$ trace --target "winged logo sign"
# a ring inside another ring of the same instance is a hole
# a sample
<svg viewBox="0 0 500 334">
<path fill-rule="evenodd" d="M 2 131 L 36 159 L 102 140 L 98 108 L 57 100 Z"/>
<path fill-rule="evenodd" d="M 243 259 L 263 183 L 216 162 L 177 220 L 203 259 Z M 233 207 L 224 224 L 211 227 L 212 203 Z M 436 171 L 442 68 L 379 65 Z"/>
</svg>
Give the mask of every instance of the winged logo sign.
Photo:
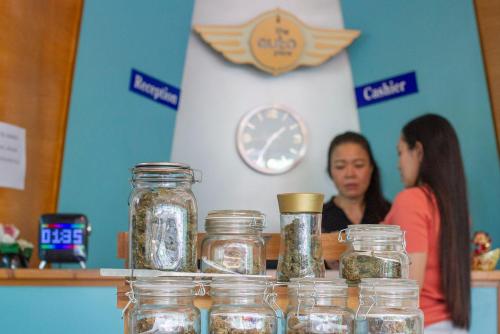
<svg viewBox="0 0 500 334">
<path fill-rule="evenodd" d="M 195 25 L 194 30 L 213 48 L 222 54 L 227 60 L 239 64 L 251 64 L 261 70 L 274 75 L 278 75 L 295 69 L 300 66 L 318 66 L 340 52 L 352 43 L 360 34 L 358 30 L 324 29 L 311 27 L 305 24 L 292 14 L 281 9 L 276 9 L 262 14 L 246 23 L 241 25 Z"/>
</svg>

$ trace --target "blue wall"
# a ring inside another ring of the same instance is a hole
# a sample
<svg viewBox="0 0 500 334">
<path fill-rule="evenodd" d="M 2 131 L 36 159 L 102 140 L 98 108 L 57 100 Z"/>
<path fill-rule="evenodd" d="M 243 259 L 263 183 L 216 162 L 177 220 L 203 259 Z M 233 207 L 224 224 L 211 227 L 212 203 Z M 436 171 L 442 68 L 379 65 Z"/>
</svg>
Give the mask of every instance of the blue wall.
<svg viewBox="0 0 500 334">
<path fill-rule="evenodd" d="M 127 91 L 132 67 L 180 88 L 182 77 L 184 60 L 190 28 L 193 0 L 157 0 L 148 2 L 112 0 L 105 1 L 87 0 L 85 2 L 68 123 L 58 208 L 60 212 L 81 212 L 87 214 L 93 228 L 90 240 L 90 251 L 88 265 L 92 267 L 123 267 L 123 263 L 116 258 L 116 233 L 128 230 L 128 202 L 130 172 L 129 168 L 139 162 L 150 161 L 169 161 L 176 112 L 152 101 Z"/>
<path fill-rule="evenodd" d="M 416 71 L 420 93 L 359 109 L 362 132 L 369 138 L 382 171 L 384 189 L 388 198 L 393 198 L 396 193 L 402 189 L 397 168 L 396 144 L 402 127 L 409 120 L 423 113 L 436 113 L 444 116 L 451 121 L 458 134 L 462 150 L 468 183 L 470 206 L 474 230 L 487 230 L 492 236 L 496 247 L 500 246 L 500 228 L 497 223 L 500 212 L 500 168 L 490 107 L 473 5 L 473 1 L 435 1 L 431 0 L 411 1 L 396 1 L 384 0 L 374 1 L 351 0 L 342 2 L 345 27 L 362 30 L 361 36 L 349 49 L 354 81 L 356 86 L 410 71 Z"/>
<path fill-rule="evenodd" d="M 0 312 L 2 320 L 0 327 L 0 333 L 21 334 L 31 333 L 48 334 L 97 334 L 124 333 L 124 327 L 121 318 L 121 310 L 116 307 L 116 289 L 112 287 L 0 287 Z"/>
<path fill-rule="evenodd" d="M 98 287 L 0 287 L 0 313 L 3 317 L 1 332 L 15 334 L 35 333 L 44 334 L 96 334 L 123 333 L 123 323 L 120 310 L 116 308 L 116 288 Z M 473 288 L 472 301 L 473 308 L 471 334 L 496 333 L 496 318 L 498 308 L 496 304 L 496 288 Z M 202 333 L 207 333 L 207 326 L 208 318 L 206 310 L 202 310 Z"/>
</svg>

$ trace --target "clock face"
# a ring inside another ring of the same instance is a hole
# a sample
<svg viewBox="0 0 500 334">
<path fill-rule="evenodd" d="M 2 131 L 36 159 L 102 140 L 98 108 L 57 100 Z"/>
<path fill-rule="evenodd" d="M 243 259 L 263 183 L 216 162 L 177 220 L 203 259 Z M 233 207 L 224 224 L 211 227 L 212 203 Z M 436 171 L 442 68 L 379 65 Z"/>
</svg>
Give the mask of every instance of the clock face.
<svg viewBox="0 0 500 334">
<path fill-rule="evenodd" d="M 247 165 L 259 172 L 267 174 L 280 174 L 288 171 L 297 165 L 304 156 L 306 152 L 307 138 L 307 131 L 305 126 L 299 115 L 288 108 L 280 105 L 273 105 L 271 106 L 259 107 L 246 114 L 240 121 L 237 132 L 237 147 L 240 155 Z"/>
</svg>

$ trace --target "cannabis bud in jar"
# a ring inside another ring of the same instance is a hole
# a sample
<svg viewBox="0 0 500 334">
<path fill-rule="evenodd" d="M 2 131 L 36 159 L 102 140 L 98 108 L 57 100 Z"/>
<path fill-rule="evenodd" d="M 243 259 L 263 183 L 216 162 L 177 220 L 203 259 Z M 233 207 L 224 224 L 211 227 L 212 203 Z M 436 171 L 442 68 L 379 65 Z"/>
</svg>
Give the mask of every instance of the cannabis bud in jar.
<svg viewBox="0 0 500 334">
<path fill-rule="evenodd" d="M 133 298 L 131 299 L 133 308 L 129 315 L 129 326 L 131 334 L 162 333 L 170 333 L 199 334 L 201 326 L 200 317 L 200 312 L 193 304 L 195 285 L 196 285 L 192 278 L 186 277 L 178 278 L 174 277 L 166 278 L 157 277 L 153 278 L 139 278 L 131 283 L 132 287 Z"/>
<path fill-rule="evenodd" d="M 169 271 L 196 272 L 197 246 L 197 209 L 196 200 L 190 186 L 196 181 L 193 170 L 186 165 L 171 163 L 144 163 L 135 166 L 132 171 L 133 175 L 132 180 L 133 189 L 129 202 L 129 208 L 130 268 L 139 269 L 153 269 Z"/>
<path fill-rule="evenodd" d="M 321 237 L 321 216 L 323 201 L 323 195 L 314 193 L 292 193 L 288 194 L 279 194 L 278 198 L 280 210 L 281 236 L 280 252 L 278 260 L 278 264 L 277 275 L 278 281 L 288 281 L 292 278 L 309 277 L 324 277 L 325 271 L 324 263 L 322 254 Z"/>
<path fill-rule="evenodd" d="M 340 256 L 340 271 L 341 277 L 346 278 L 348 285 L 356 285 L 364 278 L 408 278 L 409 270 L 409 259 L 405 247 L 404 233 L 400 230 L 399 226 L 361 224 L 363 225 L 349 225 L 347 229 L 339 232 L 339 242 L 347 242 L 348 246 L 347 250 Z M 342 239 L 345 231 L 346 238 Z"/>
<path fill-rule="evenodd" d="M 278 321 L 278 307 L 270 301 L 269 291 L 270 283 L 266 278 L 258 277 L 236 277 L 214 278 L 210 286 L 210 294 L 212 298 L 212 305 L 209 312 L 209 330 L 211 334 L 276 334 Z"/>
<path fill-rule="evenodd" d="M 356 313 L 356 320 L 357 332 L 363 332 L 358 329 L 362 327 L 366 333 L 409 334 L 423 334 L 423 314 L 419 307 L 419 290 L 417 282 L 413 280 L 403 279 L 387 279 L 368 278 L 362 279 L 359 285 L 360 291 L 359 295 L 360 301 L 359 307 Z"/>
<path fill-rule="evenodd" d="M 322 333 L 345 334 L 352 334 L 353 330 L 354 312 L 347 307 L 347 291 L 348 287 L 344 279 L 306 278 L 293 278 L 288 286 L 288 291 L 289 303 L 286 316 L 287 324 L 287 334 L 305 334 Z"/>
<path fill-rule="evenodd" d="M 262 234 L 265 218 L 263 214 L 258 211 L 248 210 L 218 210 L 209 212 L 205 222 L 205 228 L 208 233 L 202 243 L 202 249 L 201 268 L 202 272 L 211 273 L 221 273 L 255 275 L 264 275 L 266 270 L 265 243 Z"/>
</svg>

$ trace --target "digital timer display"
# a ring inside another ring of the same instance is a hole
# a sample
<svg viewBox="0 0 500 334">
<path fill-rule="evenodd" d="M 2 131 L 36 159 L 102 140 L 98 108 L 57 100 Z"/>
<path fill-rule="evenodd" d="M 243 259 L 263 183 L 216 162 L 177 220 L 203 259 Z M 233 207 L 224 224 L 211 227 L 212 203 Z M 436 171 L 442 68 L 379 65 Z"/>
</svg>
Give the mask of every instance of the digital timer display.
<svg viewBox="0 0 500 334">
<path fill-rule="evenodd" d="M 70 223 L 54 223 L 50 224 L 42 224 L 41 227 L 40 248 L 45 249 L 73 249 L 76 247 L 83 245 L 83 238 L 86 227 L 86 224 Z"/>
<path fill-rule="evenodd" d="M 90 229 L 87 219 L 84 215 L 78 214 L 46 214 L 41 216 L 39 227 L 39 256 L 42 261 L 51 262 L 85 262 L 87 258 L 87 251 L 88 237 Z"/>
</svg>

